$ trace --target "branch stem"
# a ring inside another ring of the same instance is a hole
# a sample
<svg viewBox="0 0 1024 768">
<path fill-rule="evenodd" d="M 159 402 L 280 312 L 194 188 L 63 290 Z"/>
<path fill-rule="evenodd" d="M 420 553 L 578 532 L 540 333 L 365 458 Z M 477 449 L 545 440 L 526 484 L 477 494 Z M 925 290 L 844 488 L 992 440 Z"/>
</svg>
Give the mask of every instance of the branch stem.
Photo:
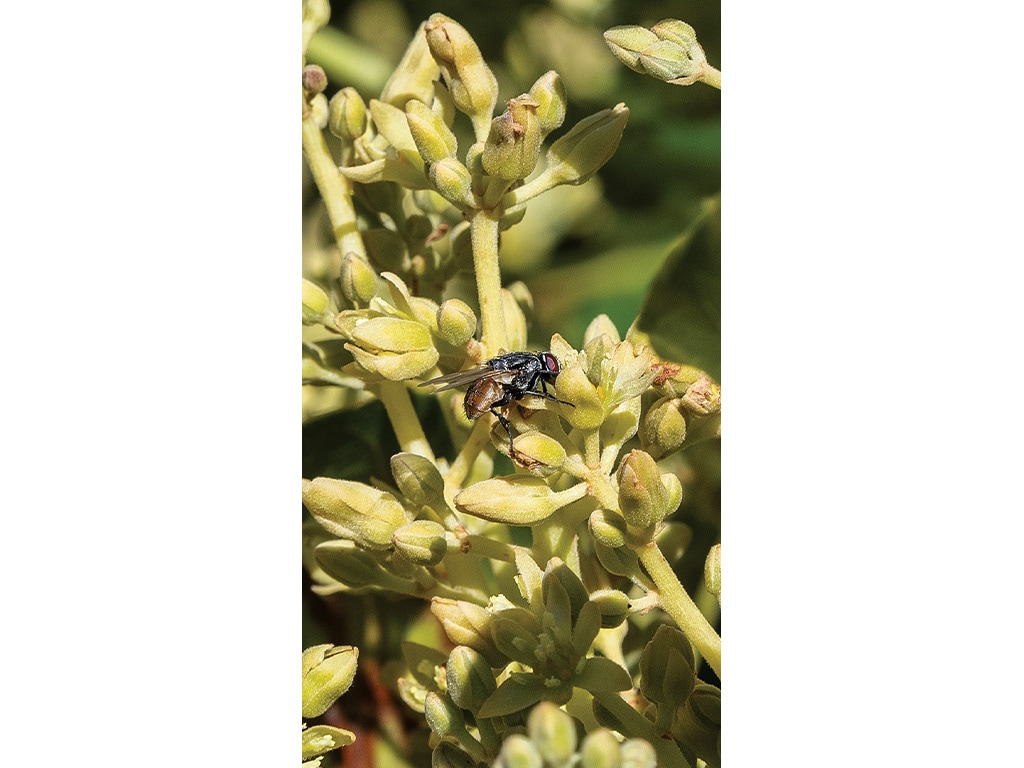
<svg viewBox="0 0 1024 768">
<path fill-rule="evenodd" d="M 638 557 L 657 587 L 660 604 L 721 680 L 721 639 L 682 586 L 669 563 L 655 542 L 651 541 L 637 550 Z"/>
<path fill-rule="evenodd" d="M 495 355 L 499 349 L 507 349 L 507 338 L 501 292 L 501 281 L 498 256 L 499 212 L 492 210 L 478 210 L 471 220 L 471 240 L 482 326 L 482 335 L 481 342 L 488 357 Z"/>
<path fill-rule="evenodd" d="M 361 235 L 357 227 L 356 216 L 351 197 L 351 182 L 340 173 L 336 164 L 331 156 L 321 129 L 317 126 L 315 120 L 310 116 L 302 120 L 302 147 L 308 165 L 327 209 L 335 239 L 343 255 L 351 251 L 365 258 L 366 252 Z"/>
<path fill-rule="evenodd" d="M 407 388 L 402 382 L 384 381 L 374 386 L 379 398 L 383 403 L 399 444 L 403 451 L 420 455 L 434 462 L 435 457 L 420 424 L 419 419 L 415 411 Z"/>
</svg>

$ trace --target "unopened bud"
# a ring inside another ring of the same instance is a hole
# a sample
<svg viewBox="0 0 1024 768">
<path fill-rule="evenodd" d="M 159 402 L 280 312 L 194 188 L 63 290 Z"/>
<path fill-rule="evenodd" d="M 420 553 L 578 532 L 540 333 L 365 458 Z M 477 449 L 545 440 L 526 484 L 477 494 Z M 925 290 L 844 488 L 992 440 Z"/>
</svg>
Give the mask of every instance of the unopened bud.
<svg viewBox="0 0 1024 768">
<path fill-rule="evenodd" d="M 504 739 L 499 755 L 494 764 L 494 768 L 543 768 L 544 760 L 530 739 L 521 734 L 513 733 Z"/>
<path fill-rule="evenodd" d="M 670 712 L 686 701 L 695 684 L 695 664 L 692 648 L 685 636 L 676 628 L 664 624 L 659 626 L 654 636 L 644 649 L 640 659 L 640 689 L 646 698 L 663 706 L 658 708 Z M 670 714 L 665 723 L 666 727 L 670 722 Z"/>
<path fill-rule="evenodd" d="M 537 102 L 536 114 L 540 125 L 542 137 L 546 137 L 551 132 L 561 126 L 565 119 L 567 107 L 567 99 L 564 85 L 559 75 L 552 70 L 543 75 L 534 83 L 529 92 L 529 97 Z"/>
<path fill-rule="evenodd" d="M 420 506 L 443 502 L 444 481 L 435 464 L 425 457 L 413 453 L 403 452 L 394 455 L 390 462 L 393 476 L 400 491 L 411 503 Z"/>
<path fill-rule="evenodd" d="M 385 549 L 391 545 L 391 535 L 407 521 L 404 508 L 391 494 L 358 482 L 322 477 L 313 480 L 303 480 L 303 503 L 321 526 L 333 534 L 353 541 L 363 547 L 374 549 Z"/>
<path fill-rule="evenodd" d="M 708 591 L 720 600 L 721 598 L 721 543 L 712 546 L 706 559 L 704 573 L 705 581 Z"/>
<path fill-rule="evenodd" d="M 463 301 L 456 299 L 449 299 L 441 304 L 437 312 L 438 335 L 446 342 L 456 348 L 461 348 L 475 335 L 477 327 L 477 318 L 471 307 Z"/>
<path fill-rule="evenodd" d="M 328 127 L 332 134 L 348 141 L 353 141 L 363 135 L 366 131 L 368 124 L 366 105 L 359 93 L 354 88 L 346 87 L 337 92 L 329 101 L 329 120 Z"/>
<path fill-rule="evenodd" d="M 446 680 L 448 693 L 458 707 L 476 713 L 487 698 L 494 693 L 497 686 L 494 675 L 488 663 L 481 654 L 469 647 L 460 645 L 453 649 L 447 660 L 446 669 Z"/>
<path fill-rule="evenodd" d="M 590 601 L 594 603 L 600 611 L 602 628 L 610 628 L 619 626 L 628 616 L 630 606 L 628 597 L 621 590 L 611 589 L 605 589 L 590 593 Z"/>
<path fill-rule="evenodd" d="M 465 730 L 465 720 L 461 711 L 446 695 L 432 691 L 427 696 L 425 701 L 424 714 L 431 731 L 440 738 L 458 738 Z"/>
<path fill-rule="evenodd" d="M 321 67 L 317 65 L 307 65 L 302 72 L 302 86 L 308 97 L 314 96 L 323 92 L 327 85 L 327 79 L 326 75 Z"/>
<path fill-rule="evenodd" d="M 321 288 L 311 281 L 302 279 L 302 309 L 303 323 L 309 325 L 319 323 L 329 305 L 329 297 Z"/>
<path fill-rule="evenodd" d="M 628 118 L 629 109 L 621 102 L 615 108 L 603 110 L 580 121 L 567 133 L 552 144 L 546 155 L 547 166 L 542 176 L 550 174 L 552 178 L 545 182 L 550 185 L 565 184 L 578 185 L 588 180 L 611 158 L 618 146 Z"/>
<path fill-rule="evenodd" d="M 547 764 L 553 766 L 567 766 L 575 752 L 577 743 L 576 730 L 572 717 L 550 701 L 538 703 L 531 711 L 527 720 L 527 731 L 532 742 Z"/>
<path fill-rule="evenodd" d="M 659 400 L 652 405 L 645 415 L 639 433 L 642 447 L 657 460 L 676 451 L 683 445 L 686 435 L 686 421 L 682 413 L 679 399 L 666 397 Z"/>
<path fill-rule="evenodd" d="M 351 304 L 357 307 L 366 306 L 375 294 L 377 275 L 364 258 L 351 251 L 342 256 L 339 281 L 342 293 Z"/>
<path fill-rule="evenodd" d="M 494 615 L 484 608 L 473 603 L 445 598 L 436 597 L 431 600 L 430 610 L 438 620 L 450 640 L 457 645 L 465 645 L 479 652 L 492 667 L 504 666 L 508 660 L 495 646 L 491 633 L 491 625 L 494 619 Z"/>
<path fill-rule="evenodd" d="M 335 646 L 327 644 L 310 647 L 302 653 L 302 716 L 306 719 L 321 716 L 333 702 L 348 690 L 354 679 L 357 667 L 358 649 L 352 646 Z"/>
<path fill-rule="evenodd" d="M 454 157 L 457 149 L 456 137 L 440 117 L 424 103 L 414 99 L 406 103 L 405 110 L 410 132 L 423 160 L 428 163 L 433 163 L 441 159 Z"/>
<path fill-rule="evenodd" d="M 591 513 L 588 521 L 589 529 L 599 543 L 612 549 L 626 546 L 626 529 L 625 520 L 620 514 L 603 509 L 599 509 Z"/>
<path fill-rule="evenodd" d="M 428 179 L 436 191 L 447 201 L 464 210 L 474 207 L 474 198 L 472 188 L 472 177 L 468 169 L 457 159 L 453 157 L 448 157 L 432 163 L 428 170 Z"/>
<path fill-rule="evenodd" d="M 445 529 L 439 524 L 430 520 L 418 520 L 399 528 L 392 536 L 391 540 L 397 552 L 407 560 L 415 565 L 432 566 L 440 562 L 444 557 L 447 551 L 447 544 L 445 538 Z"/>
<path fill-rule="evenodd" d="M 640 53 L 649 46 L 659 41 L 658 37 L 653 31 L 637 25 L 627 25 L 614 27 L 604 32 L 603 36 L 612 53 L 625 65 L 632 70 L 645 75 L 646 71 L 640 62 Z"/>
<path fill-rule="evenodd" d="M 486 133 L 486 125 L 491 120 L 498 93 L 498 85 L 494 74 L 486 64 L 475 42 L 466 30 L 451 18 L 439 13 L 433 13 L 424 28 L 428 49 L 441 69 L 443 78 L 457 107 L 471 117 L 478 140 Z"/>
<path fill-rule="evenodd" d="M 587 483 L 581 483 L 561 491 L 555 491 L 539 478 L 525 475 L 513 475 L 508 477 L 495 477 L 473 484 L 456 495 L 455 502 L 459 510 L 490 521 L 516 525 L 531 526 L 540 523 L 557 510 L 585 496 L 587 491 Z"/>
<path fill-rule="evenodd" d="M 629 525 L 642 529 L 658 524 L 668 511 L 669 495 L 661 479 L 661 475 L 654 460 L 647 452 L 633 449 L 622 461 L 618 473 L 620 510 Z"/>
<path fill-rule="evenodd" d="M 516 98 L 509 99 L 506 111 L 492 121 L 484 149 L 482 159 L 484 168 L 489 175 L 508 181 L 513 181 L 524 178 L 532 172 L 539 158 L 542 135 L 541 125 L 536 113 L 539 103 L 526 93 Z"/>
<path fill-rule="evenodd" d="M 584 768 L 621 768 L 621 746 L 611 731 L 605 728 L 600 728 L 589 733 L 585 736 L 581 745 L 580 754 L 582 759 L 581 764 Z"/>
</svg>

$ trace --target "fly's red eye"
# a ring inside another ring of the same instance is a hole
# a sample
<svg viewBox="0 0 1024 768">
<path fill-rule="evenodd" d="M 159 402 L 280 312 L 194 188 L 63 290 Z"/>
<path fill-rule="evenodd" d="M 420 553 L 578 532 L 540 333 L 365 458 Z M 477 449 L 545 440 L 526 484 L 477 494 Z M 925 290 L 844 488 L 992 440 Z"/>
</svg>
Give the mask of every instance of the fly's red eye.
<svg viewBox="0 0 1024 768">
<path fill-rule="evenodd" d="M 542 360 L 546 370 L 550 373 L 557 374 L 560 372 L 560 366 L 556 357 L 551 352 L 545 352 L 541 354 Z"/>
</svg>

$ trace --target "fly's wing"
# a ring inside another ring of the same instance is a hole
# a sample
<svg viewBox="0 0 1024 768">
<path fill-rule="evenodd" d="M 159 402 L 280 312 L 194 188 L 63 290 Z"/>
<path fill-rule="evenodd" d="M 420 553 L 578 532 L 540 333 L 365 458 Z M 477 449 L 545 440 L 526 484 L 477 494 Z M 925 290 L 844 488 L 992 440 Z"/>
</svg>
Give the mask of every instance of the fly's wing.
<svg viewBox="0 0 1024 768">
<path fill-rule="evenodd" d="M 418 386 L 439 385 L 434 391 L 439 392 L 452 389 L 471 384 L 476 381 L 483 379 L 488 379 L 500 384 L 509 384 L 515 377 L 515 372 L 492 369 L 490 366 L 485 365 L 451 373 L 423 382 Z"/>
</svg>

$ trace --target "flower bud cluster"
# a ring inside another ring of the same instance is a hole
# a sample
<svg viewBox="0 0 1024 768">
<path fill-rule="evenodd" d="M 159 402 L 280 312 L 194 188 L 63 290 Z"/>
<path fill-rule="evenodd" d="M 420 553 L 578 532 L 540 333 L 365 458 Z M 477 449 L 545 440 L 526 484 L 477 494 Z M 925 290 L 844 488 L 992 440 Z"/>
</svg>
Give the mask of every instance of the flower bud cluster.
<svg viewBox="0 0 1024 768">
<path fill-rule="evenodd" d="M 370 382 L 385 380 L 400 381 L 416 377 L 432 369 L 440 358 L 439 346 L 449 353 L 454 351 L 441 334 L 439 326 L 440 307 L 429 299 L 411 296 L 404 282 L 396 275 L 384 272 L 376 282 L 374 296 L 368 300 L 366 309 L 345 310 L 335 315 L 335 324 L 339 332 L 350 342 L 344 346 L 354 356 L 354 362 L 344 368 L 349 374 Z M 472 312 L 464 304 L 457 308 L 461 325 L 469 325 Z M 452 330 L 451 310 L 443 315 L 446 319 L 445 335 L 454 338 L 464 335 Z M 348 261 L 351 267 L 357 267 L 358 258 Z"/>
<path fill-rule="evenodd" d="M 649 29 L 633 25 L 615 27 L 604 32 L 605 40 L 614 55 L 629 68 L 641 74 L 648 74 L 660 80 L 682 85 L 692 84 L 703 77 L 706 71 L 706 56 L 696 37 L 696 33 L 692 27 L 679 20 L 669 19 L 660 22 Z"/>
<path fill-rule="evenodd" d="M 467 646 L 493 667 L 512 665 L 503 680 L 479 705 L 478 715 L 482 718 L 500 718 L 520 712 L 542 700 L 563 704 L 570 700 L 574 688 L 579 687 L 593 692 L 626 690 L 632 685 L 629 673 L 610 659 L 587 655 L 601 627 L 616 626 L 624 620 L 629 609 L 625 595 L 614 590 L 602 590 L 590 596 L 577 575 L 561 560 L 553 558 L 542 572 L 529 553 L 517 550 L 518 582 L 522 600 L 514 604 L 503 598 L 488 609 L 459 600 L 434 598 L 431 607 L 452 642 Z"/>
<path fill-rule="evenodd" d="M 678 629 L 662 624 L 642 652 L 640 660 L 640 691 L 651 704 L 654 724 L 657 733 L 670 735 L 687 751 L 691 752 L 710 765 L 720 765 L 721 705 L 721 692 L 719 688 L 699 681 L 695 675 L 695 660 L 690 643 Z"/>
</svg>

